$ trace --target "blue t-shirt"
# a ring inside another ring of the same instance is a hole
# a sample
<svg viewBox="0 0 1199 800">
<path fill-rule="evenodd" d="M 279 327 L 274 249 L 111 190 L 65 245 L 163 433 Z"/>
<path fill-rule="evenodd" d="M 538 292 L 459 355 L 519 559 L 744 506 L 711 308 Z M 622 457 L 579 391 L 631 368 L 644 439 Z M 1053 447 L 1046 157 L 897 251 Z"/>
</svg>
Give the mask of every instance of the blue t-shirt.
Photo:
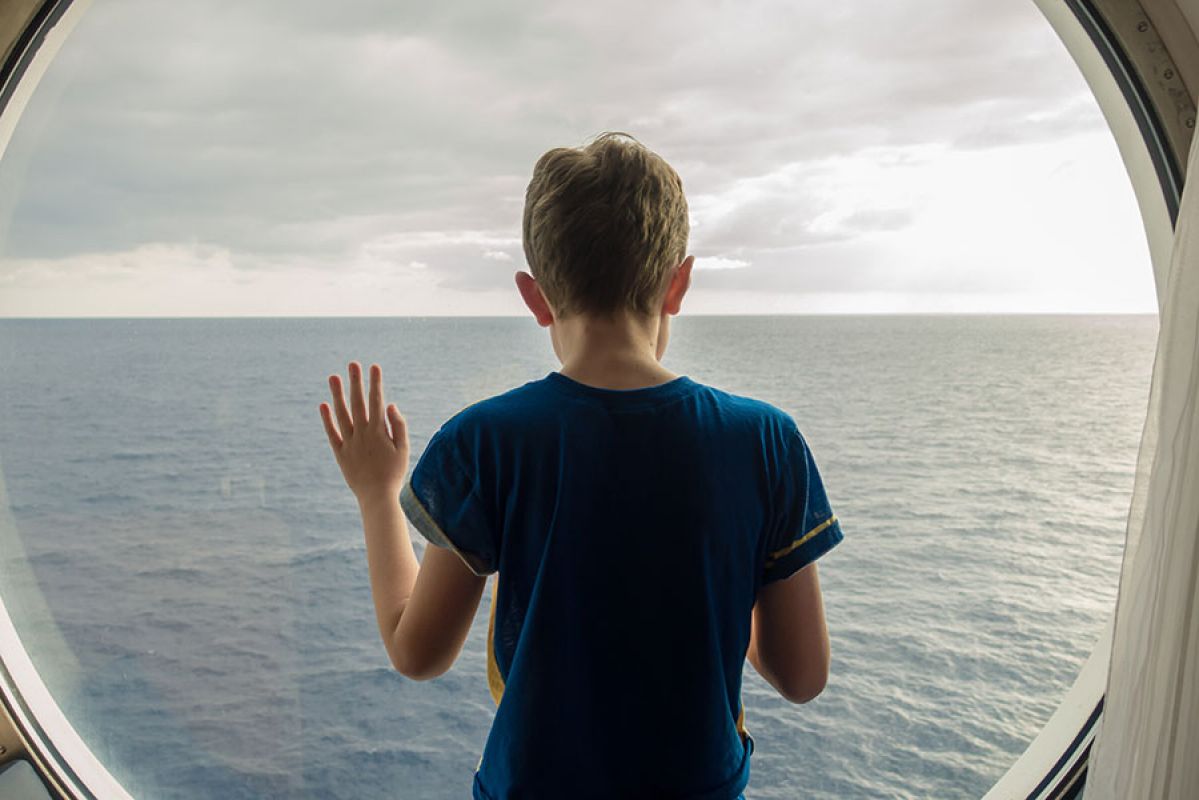
<svg viewBox="0 0 1199 800">
<path fill-rule="evenodd" d="M 401 492 L 401 505 L 414 526 L 433 544 L 453 549 L 476 575 L 500 574 L 492 598 L 488 642 L 488 681 L 498 708 L 473 784 L 477 800 L 520 798 L 673 798 L 733 800 L 747 787 L 753 741 L 745 729 L 740 691 L 755 596 L 763 584 L 789 576 L 840 542 L 843 536 L 808 448 L 791 417 L 768 403 L 724 392 L 683 377 L 634 391 L 589 387 L 557 372 L 461 410 L 433 436 Z"/>
</svg>

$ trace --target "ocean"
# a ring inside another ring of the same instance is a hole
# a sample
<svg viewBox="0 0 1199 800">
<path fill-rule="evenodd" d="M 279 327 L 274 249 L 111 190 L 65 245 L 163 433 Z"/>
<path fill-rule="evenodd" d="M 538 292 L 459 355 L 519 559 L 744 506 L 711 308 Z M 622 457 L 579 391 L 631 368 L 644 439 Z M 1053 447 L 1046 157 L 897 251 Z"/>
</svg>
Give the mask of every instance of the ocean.
<svg viewBox="0 0 1199 800">
<path fill-rule="evenodd" d="M 329 452 L 316 407 L 328 398 L 326 378 L 354 359 L 382 364 L 387 393 L 409 419 L 414 461 L 440 423 L 465 405 L 557 369 L 548 338 L 530 319 L 505 318 L 0 320 L 0 590 L 21 635 L 61 707 L 104 763 L 137 798 L 465 798 L 493 715 L 485 678 L 486 601 L 482 603 L 463 654 L 449 673 L 431 682 L 413 683 L 391 670 L 375 629 L 358 509 Z M 676 318 L 665 364 L 680 375 L 774 403 L 793 415 L 812 448 L 846 539 L 820 562 L 833 655 L 830 684 L 810 705 L 788 705 L 747 665 L 743 689 L 747 727 L 757 741 L 747 798 L 968 798 L 982 795 L 1037 733 L 1076 674 L 1113 609 L 1136 452 L 1146 407 L 1157 322 L 1153 316 L 863 316 L 683 317 Z"/>
</svg>

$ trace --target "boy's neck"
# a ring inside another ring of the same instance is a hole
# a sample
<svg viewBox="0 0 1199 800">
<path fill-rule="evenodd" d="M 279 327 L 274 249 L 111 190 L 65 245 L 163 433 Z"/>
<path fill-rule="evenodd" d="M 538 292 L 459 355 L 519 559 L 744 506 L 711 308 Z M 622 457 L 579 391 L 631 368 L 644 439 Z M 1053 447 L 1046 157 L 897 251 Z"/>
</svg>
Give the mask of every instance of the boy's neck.
<svg viewBox="0 0 1199 800">
<path fill-rule="evenodd" d="M 555 351 L 562 364 L 561 374 L 586 385 L 602 388 L 627 390 L 659 385 L 679 377 L 659 363 L 668 335 L 668 317 L 630 314 L 617 315 L 610 318 L 581 314 L 576 314 L 552 323 L 550 331 Z"/>
</svg>

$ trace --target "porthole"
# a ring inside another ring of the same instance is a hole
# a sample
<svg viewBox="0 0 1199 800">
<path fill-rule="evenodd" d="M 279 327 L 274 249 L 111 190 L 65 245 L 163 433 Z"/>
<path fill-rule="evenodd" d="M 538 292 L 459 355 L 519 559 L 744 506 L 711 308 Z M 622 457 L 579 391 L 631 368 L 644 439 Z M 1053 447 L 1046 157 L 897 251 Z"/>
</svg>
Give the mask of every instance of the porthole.
<svg viewBox="0 0 1199 800">
<path fill-rule="evenodd" d="M 50 68 L 0 164 L 7 277 L 0 320 L 6 417 L 0 424 L 6 509 L 0 595 L 42 681 L 94 754 L 134 796 L 373 796 L 402 785 L 421 797 L 458 796 L 473 769 L 492 714 L 484 673 L 485 603 L 455 670 L 432 684 L 411 684 L 391 672 L 374 633 L 358 523 L 323 450 L 312 410 L 325 376 L 349 357 L 369 357 L 407 380 L 392 379 L 419 446 L 444 418 L 467 402 L 555 367 L 544 335 L 526 320 L 432 318 L 430 312 L 511 314 L 518 306 L 504 287 L 521 259 L 517 221 L 523 178 L 540 149 L 624 124 L 669 158 L 688 182 L 699 259 L 693 317 L 680 318 L 669 357 L 677 370 L 792 410 L 823 458 L 849 537 L 824 575 L 836 663 L 832 685 L 812 707 L 787 708 L 747 669 L 747 723 L 758 742 L 749 797 L 955 796 L 986 791 L 1046 721 L 1098 636 L 1110 609 L 1155 329 L 1151 272 L 1123 169 L 1085 86 L 1034 9 L 992 9 L 994 26 L 950 3 L 863 13 L 778 7 L 640 18 L 655 37 L 628 36 L 635 13 L 579 7 L 543 15 L 313 6 L 285 15 L 206 3 L 175 5 L 96 1 Z M 1123 273 L 1085 302 L 1072 291 L 1100 254 Z M 659 92 L 636 104 L 634 66 L 660 50 Z M 1012 282 L 1022 250 L 1016 230 L 1048 265 Z M 943 55 L 942 66 L 878 67 L 917 50 Z M 1077 317 L 1085 311 L 1148 311 L 1144 316 Z M 452 184 L 439 196 L 387 191 Z M 1046 112 L 1040 79 L 1066 110 Z M 436 207 L 457 215 L 449 229 L 433 225 Z M 518 79 L 538 88 L 523 99 L 509 90 Z M 391 148 L 400 130 L 415 137 L 409 150 Z M 994 316 L 1025 310 L 1070 316 Z M 913 117 L 886 114 L 892 99 Z M 922 240 L 934 266 L 918 264 Z"/>
</svg>

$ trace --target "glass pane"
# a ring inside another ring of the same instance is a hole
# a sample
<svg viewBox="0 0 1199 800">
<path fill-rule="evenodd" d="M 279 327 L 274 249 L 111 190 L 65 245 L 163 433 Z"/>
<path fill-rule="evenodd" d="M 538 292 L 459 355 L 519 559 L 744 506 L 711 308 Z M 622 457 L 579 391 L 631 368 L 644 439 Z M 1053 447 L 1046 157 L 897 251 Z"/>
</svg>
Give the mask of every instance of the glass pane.
<svg viewBox="0 0 1199 800">
<path fill-rule="evenodd" d="M 695 5 L 274 3 L 95 1 L 41 85 L 0 168 L 0 218 L 6 222 L 0 276 L 0 436 L 0 591 L 53 695 L 101 758 L 135 795 L 149 797 L 462 797 L 494 714 L 485 679 L 486 602 L 454 669 L 434 682 L 412 683 L 390 669 L 375 628 L 357 509 L 328 452 L 315 407 L 326 398 L 325 378 L 352 358 L 382 363 L 391 396 L 409 419 L 415 459 L 438 425 L 462 406 L 557 368 L 547 335 L 523 314 L 510 275 L 523 265 L 519 226 L 525 185 L 539 154 L 610 129 L 631 131 L 678 168 L 689 196 L 697 273 L 665 361 L 677 373 L 774 403 L 793 414 L 813 447 L 848 538 L 821 566 L 835 661 L 830 685 L 814 704 L 790 706 L 746 668 L 746 724 L 757 742 L 749 798 L 957 797 L 983 793 L 1045 722 L 1110 614 L 1156 329 L 1152 281 L 1135 205 L 1113 142 L 1073 65 L 1034 8 L 977 2 Z"/>
</svg>

